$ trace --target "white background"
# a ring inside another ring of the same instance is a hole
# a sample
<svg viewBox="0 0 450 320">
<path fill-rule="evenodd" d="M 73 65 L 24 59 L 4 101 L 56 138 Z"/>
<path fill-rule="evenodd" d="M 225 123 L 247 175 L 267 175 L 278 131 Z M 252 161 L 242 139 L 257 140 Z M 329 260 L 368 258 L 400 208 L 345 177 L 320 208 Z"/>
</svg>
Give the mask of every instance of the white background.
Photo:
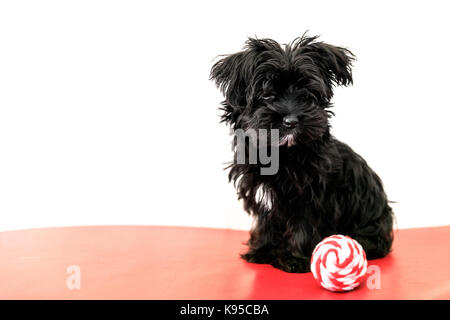
<svg viewBox="0 0 450 320">
<path fill-rule="evenodd" d="M 333 125 L 333 134 L 359 152 L 383 179 L 389 198 L 393 200 L 399 228 L 450 224 L 448 130 L 450 57 L 448 8 L 445 1 L 371 1 L 203 1 L 2 1 L 0 3 L 0 230 L 77 225 L 143 224 L 204 226 L 248 229 L 250 223 L 227 180 L 224 163 L 232 159 L 227 127 L 218 123 L 220 94 L 208 79 L 213 60 L 217 55 L 238 51 L 248 36 L 269 37 L 285 43 L 309 30 L 310 35 L 321 34 L 324 41 L 351 49 L 358 57 L 354 70 L 354 87 L 336 89 Z"/>
</svg>

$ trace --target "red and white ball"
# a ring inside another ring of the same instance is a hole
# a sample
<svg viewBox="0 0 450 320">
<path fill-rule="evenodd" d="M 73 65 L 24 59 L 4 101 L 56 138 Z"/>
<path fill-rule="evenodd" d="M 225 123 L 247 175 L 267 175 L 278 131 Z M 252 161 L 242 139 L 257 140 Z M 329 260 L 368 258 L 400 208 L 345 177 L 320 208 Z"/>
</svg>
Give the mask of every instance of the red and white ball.
<svg viewBox="0 0 450 320">
<path fill-rule="evenodd" d="M 325 288 L 331 291 L 350 291 L 360 285 L 367 271 L 367 261 L 365 252 L 359 243 L 350 237 L 342 235 L 333 235 L 322 240 L 316 247 L 313 252 L 311 262 L 311 270 L 315 279 Z"/>
</svg>

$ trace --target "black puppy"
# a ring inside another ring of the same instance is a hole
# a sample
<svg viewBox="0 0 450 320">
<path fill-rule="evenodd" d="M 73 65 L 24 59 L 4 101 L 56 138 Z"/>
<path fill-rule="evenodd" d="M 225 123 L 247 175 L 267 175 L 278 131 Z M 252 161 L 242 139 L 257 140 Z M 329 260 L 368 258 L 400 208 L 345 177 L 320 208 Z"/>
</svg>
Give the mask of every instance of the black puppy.
<svg viewBox="0 0 450 320">
<path fill-rule="evenodd" d="M 262 129 L 279 130 L 279 169 L 274 175 L 262 175 L 260 169 L 263 164 L 238 163 L 234 162 L 230 167 L 229 179 L 235 183 L 239 198 L 243 199 L 245 210 L 256 218 L 248 243 L 249 251 L 241 256 L 249 262 L 270 264 L 275 267 L 290 272 L 309 272 L 312 250 L 323 238 L 335 234 L 343 234 L 352 237 L 362 245 L 369 259 L 382 257 L 389 253 L 393 239 L 393 215 L 380 179 L 369 167 L 365 161 L 348 146 L 330 135 L 329 117 L 333 114 L 330 110 L 334 85 L 348 85 L 352 83 L 351 66 L 355 56 L 348 50 L 317 41 L 317 37 L 304 36 L 282 46 L 272 39 L 249 39 L 241 52 L 225 56 L 212 67 L 211 76 L 226 97 L 222 105 L 222 120 L 236 130 Z"/>
</svg>

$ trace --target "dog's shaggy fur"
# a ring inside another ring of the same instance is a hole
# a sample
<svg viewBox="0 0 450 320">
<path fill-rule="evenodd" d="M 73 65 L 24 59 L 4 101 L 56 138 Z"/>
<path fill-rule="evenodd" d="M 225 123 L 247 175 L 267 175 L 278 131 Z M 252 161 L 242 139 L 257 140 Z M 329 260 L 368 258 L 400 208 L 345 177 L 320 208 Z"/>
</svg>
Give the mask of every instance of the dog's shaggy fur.
<svg viewBox="0 0 450 320">
<path fill-rule="evenodd" d="M 380 179 L 369 167 L 364 159 L 330 134 L 329 117 L 333 114 L 330 110 L 334 85 L 348 85 L 352 83 L 351 65 L 355 57 L 349 50 L 320 42 L 314 37 L 303 36 L 284 46 L 271 39 L 248 39 L 243 51 L 222 57 L 212 68 L 211 77 L 224 94 L 225 100 L 222 104 L 222 120 L 231 125 L 231 129 L 279 129 L 279 171 L 273 175 L 260 175 L 261 164 L 232 164 L 229 177 L 236 185 L 239 198 L 243 199 L 244 209 L 256 218 L 248 243 L 249 251 L 241 256 L 249 262 L 268 264 L 288 272 L 308 272 L 310 268 L 310 258 L 315 245 L 325 237 L 334 234 L 344 234 L 356 239 L 364 248 L 369 259 L 382 257 L 389 253 L 393 239 L 393 215 Z M 286 118 L 295 120 L 286 126 Z"/>
</svg>

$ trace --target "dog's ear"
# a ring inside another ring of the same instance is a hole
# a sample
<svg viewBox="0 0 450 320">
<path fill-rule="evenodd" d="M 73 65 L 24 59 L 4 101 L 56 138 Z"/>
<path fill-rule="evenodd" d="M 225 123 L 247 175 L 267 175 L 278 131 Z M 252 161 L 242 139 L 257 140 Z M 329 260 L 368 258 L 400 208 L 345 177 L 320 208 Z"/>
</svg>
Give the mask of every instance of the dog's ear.
<svg viewBox="0 0 450 320">
<path fill-rule="evenodd" d="M 215 81 L 217 85 L 221 90 L 226 98 L 226 102 L 230 104 L 234 107 L 244 107 L 251 103 L 253 98 L 253 94 L 257 91 L 260 77 L 255 77 L 255 71 L 263 61 L 271 59 L 275 56 L 278 58 L 282 53 L 282 48 L 276 41 L 267 38 L 261 39 L 249 37 L 245 43 L 243 50 L 237 53 L 225 56 L 214 64 L 211 70 L 210 79 Z M 269 52 L 275 53 L 272 55 L 265 55 Z M 260 75 L 263 70 L 259 70 Z"/>
<path fill-rule="evenodd" d="M 223 122 L 229 123 L 232 127 L 239 127 L 239 118 L 247 103 L 246 95 L 247 83 L 244 72 L 244 66 L 245 52 L 239 52 L 224 57 L 215 63 L 211 69 L 210 80 L 214 80 L 219 89 L 221 90 L 225 98 L 220 109 L 223 111 L 221 118 Z"/>
<path fill-rule="evenodd" d="M 236 108 L 242 108 L 247 106 L 250 101 L 254 89 L 251 84 L 254 69 L 258 66 L 258 54 L 268 49 L 262 45 L 268 40 L 264 39 L 264 40 L 249 38 L 246 42 L 243 51 L 233 54 L 227 55 L 215 63 L 211 69 L 210 80 L 214 80 L 224 95 L 226 100 L 225 102 Z"/>
<path fill-rule="evenodd" d="M 246 94 L 251 71 L 250 69 L 253 67 L 251 59 L 251 51 L 247 48 L 246 50 L 233 54 L 225 56 L 214 64 L 211 70 L 210 79 L 215 81 L 216 84 L 220 89 L 224 95 L 227 103 L 234 107 L 245 107 L 247 104 L 247 99 Z"/>
<path fill-rule="evenodd" d="M 338 47 L 321 42 L 312 42 L 305 46 L 302 51 L 302 54 L 306 54 L 310 56 L 322 70 L 322 72 L 330 84 L 347 86 L 353 83 L 352 72 L 352 64 L 355 59 L 355 57 L 352 52 L 345 48 Z M 330 99 L 332 94 L 330 91 Z"/>
</svg>

